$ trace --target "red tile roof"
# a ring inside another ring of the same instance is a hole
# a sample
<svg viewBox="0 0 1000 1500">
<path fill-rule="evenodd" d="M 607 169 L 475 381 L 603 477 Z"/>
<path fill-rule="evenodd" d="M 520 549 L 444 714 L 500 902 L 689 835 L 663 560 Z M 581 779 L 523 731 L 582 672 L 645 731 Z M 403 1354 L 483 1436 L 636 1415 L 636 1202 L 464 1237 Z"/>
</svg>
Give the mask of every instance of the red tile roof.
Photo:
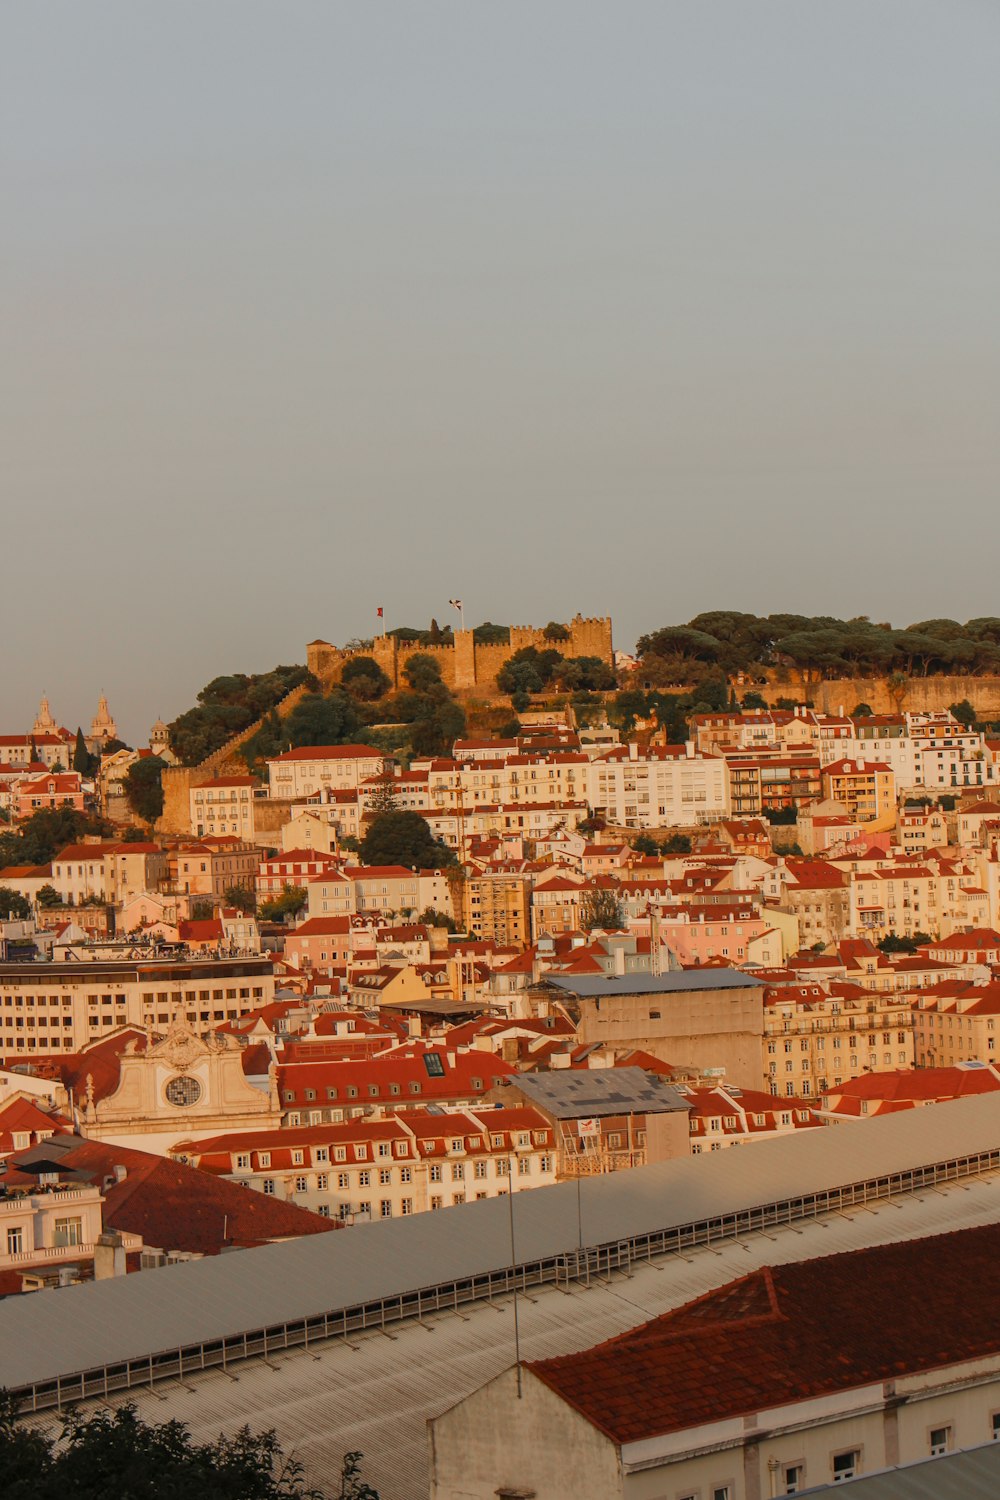
<svg viewBox="0 0 1000 1500">
<path fill-rule="evenodd" d="M 806 1400 L 960 1362 L 995 1357 L 1000 1351 L 1000 1224 L 759 1270 L 590 1350 L 528 1364 L 527 1368 L 615 1443 L 624 1444 Z M 956 1288 L 975 1286 L 975 1297 L 956 1295 Z"/>
</svg>

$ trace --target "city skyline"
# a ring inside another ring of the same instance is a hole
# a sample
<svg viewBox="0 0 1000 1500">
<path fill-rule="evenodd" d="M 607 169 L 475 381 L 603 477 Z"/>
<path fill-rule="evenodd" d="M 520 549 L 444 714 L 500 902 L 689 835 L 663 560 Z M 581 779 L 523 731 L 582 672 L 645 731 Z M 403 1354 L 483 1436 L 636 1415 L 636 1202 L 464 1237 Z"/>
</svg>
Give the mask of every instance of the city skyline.
<svg viewBox="0 0 1000 1500">
<path fill-rule="evenodd" d="M 447 618 L 457 592 L 470 623 L 610 613 L 624 648 L 642 631 L 715 607 L 804 610 L 905 620 L 994 613 L 989 549 L 966 544 L 991 524 L 1000 457 L 992 409 L 1000 368 L 995 272 L 1000 206 L 991 189 L 1000 107 L 994 80 L 1000 22 L 989 8 L 843 4 L 828 12 L 789 3 L 634 5 L 628 15 L 559 3 L 492 14 L 455 5 L 381 13 L 345 5 L 241 6 L 238 30 L 222 8 L 59 4 L 11 11 L 0 92 L 0 165 L 7 203 L 4 413 L 8 640 L 3 677 L 10 719 L 21 721 L 45 689 L 61 716 L 83 718 L 103 687 L 128 734 L 182 711 L 211 677 L 300 659 L 304 641 L 369 633 L 381 602 L 389 624 Z M 22 523 L 29 514 L 50 531 L 43 592 Z M 945 524 L 962 559 L 942 569 Z M 86 642 L 90 660 L 71 657 L 68 639 Z"/>
</svg>

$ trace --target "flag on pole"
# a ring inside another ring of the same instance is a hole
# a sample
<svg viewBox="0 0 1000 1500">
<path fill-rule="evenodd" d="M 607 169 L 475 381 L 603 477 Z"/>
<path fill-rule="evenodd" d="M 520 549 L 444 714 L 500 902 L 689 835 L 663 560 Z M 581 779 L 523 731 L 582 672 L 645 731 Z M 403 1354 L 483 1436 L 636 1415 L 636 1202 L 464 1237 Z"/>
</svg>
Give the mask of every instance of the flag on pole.
<svg viewBox="0 0 1000 1500">
<path fill-rule="evenodd" d="M 383 617 L 383 606 L 377 606 L 377 615 L 378 619 Z"/>
<path fill-rule="evenodd" d="M 450 599 L 448 604 L 460 611 L 463 609 L 463 601 L 456 599 Z"/>
</svg>

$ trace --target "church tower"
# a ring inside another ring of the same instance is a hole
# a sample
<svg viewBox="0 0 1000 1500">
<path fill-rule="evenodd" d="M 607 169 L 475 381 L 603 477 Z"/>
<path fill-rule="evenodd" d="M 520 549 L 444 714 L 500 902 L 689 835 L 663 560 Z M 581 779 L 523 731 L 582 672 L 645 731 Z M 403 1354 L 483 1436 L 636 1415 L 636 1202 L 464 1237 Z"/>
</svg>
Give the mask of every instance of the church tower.
<svg viewBox="0 0 1000 1500">
<path fill-rule="evenodd" d="M 33 736 L 55 734 L 58 727 L 51 713 L 49 701 L 46 696 L 43 696 L 31 731 Z"/>
<path fill-rule="evenodd" d="M 100 697 L 97 713 L 92 721 L 90 732 L 88 739 L 98 744 L 105 743 L 118 738 L 117 726 L 110 713 L 106 696 L 102 693 Z"/>
</svg>

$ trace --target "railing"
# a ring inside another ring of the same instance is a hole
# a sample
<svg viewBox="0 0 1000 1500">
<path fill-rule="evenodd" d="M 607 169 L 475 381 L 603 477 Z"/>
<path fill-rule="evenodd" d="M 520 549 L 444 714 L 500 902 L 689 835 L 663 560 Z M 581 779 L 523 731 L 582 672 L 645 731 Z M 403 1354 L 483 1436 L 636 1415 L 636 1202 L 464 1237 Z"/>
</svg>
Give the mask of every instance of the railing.
<svg viewBox="0 0 1000 1500">
<path fill-rule="evenodd" d="M 112 1393 L 166 1379 L 182 1380 L 198 1371 L 226 1367 L 253 1357 L 269 1355 L 371 1330 L 385 1330 L 387 1325 L 501 1297 L 536 1286 L 566 1287 L 569 1283 L 631 1270 L 635 1263 L 737 1240 L 745 1235 L 775 1229 L 1000 1169 L 999 1148 L 874 1178 L 596 1245 L 569 1249 L 544 1258 L 363 1303 L 334 1308 L 303 1319 L 252 1329 L 226 1337 L 159 1351 L 125 1361 L 87 1369 L 11 1389 L 31 1411 L 39 1411 L 86 1399 L 105 1399 Z"/>
</svg>

